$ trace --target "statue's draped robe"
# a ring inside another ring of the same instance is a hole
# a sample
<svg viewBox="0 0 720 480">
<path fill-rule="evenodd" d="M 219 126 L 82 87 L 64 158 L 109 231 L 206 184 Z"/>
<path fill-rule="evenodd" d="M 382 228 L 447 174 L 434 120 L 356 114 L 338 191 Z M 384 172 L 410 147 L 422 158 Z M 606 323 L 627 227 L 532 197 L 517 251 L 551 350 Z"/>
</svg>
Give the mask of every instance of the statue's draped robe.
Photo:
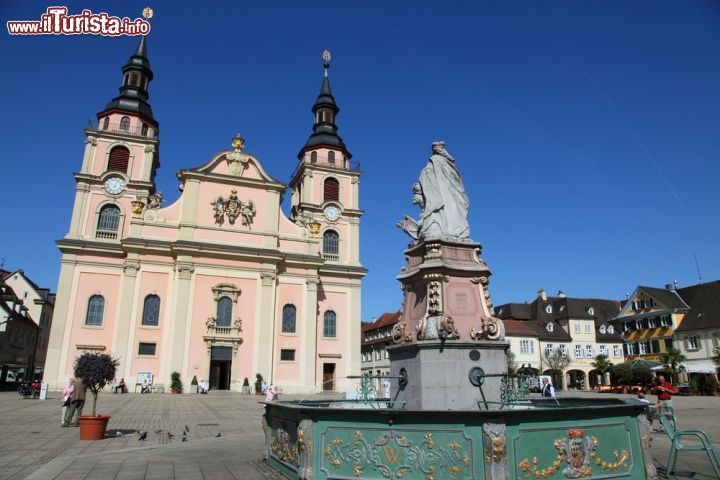
<svg viewBox="0 0 720 480">
<path fill-rule="evenodd" d="M 425 201 L 424 210 L 420 223 L 421 229 L 418 236 L 423 239 L 445 236 L 464 238 L 469 238 L 469 226 L 467 220 L 469 201 L 461 179 L 454 162 L 439 154 L 433 154 L 422 171 L 419 179 Z"/>
</svg>

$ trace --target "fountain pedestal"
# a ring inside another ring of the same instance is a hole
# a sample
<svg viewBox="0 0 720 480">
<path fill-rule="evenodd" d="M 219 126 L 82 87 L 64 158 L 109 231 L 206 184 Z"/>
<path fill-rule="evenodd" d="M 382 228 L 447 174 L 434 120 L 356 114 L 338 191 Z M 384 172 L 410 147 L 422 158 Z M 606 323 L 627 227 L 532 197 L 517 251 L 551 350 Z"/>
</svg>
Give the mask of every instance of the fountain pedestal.
<svg viewBox="0 0 720 480">
<path fill-rule="evenodd" d="M 479 404 L 483 404 L 483 409 L 499 407 L 496 403 L 489 403 L 486 407 L 482 402 L 500 402 L 502 388 L 500 376 L 486 377 L 481 389 L 471 383 L 470 375 L 473 368 L 480 367 L 486 374 L 507 373 L 506 351 L 509 347 L 508 342 L 492 341 L 477 341 L 473 342 L 429 340 L 388 347 L 391 375 L 400 375 L 400 371 L 405 370 L 409 381 L 406 387 L 398 392 L 397 400 L 404 403 L 404 409 L 423 410 L 477 410 Z"/>
<path fill-rule="evenodd" d="M 407 387 L 399 392 L 397 399 L 405 402 L 405 408 L 437 410 L 460 410 L 477 409 L 480 401 L 500 402 L 501 380 L 499 376 L 485 378 L 482 391 L 470 381 L 471 370 L 479 368 L 486 374 L 502 375 L 507 373 L 506 354 L 509 344 L 503 341 L 502 321 L 493 316 L 492 303 L 487 287 L 491 273 L 481 255 L 481 244 L 468 240 L 437 238 L 424 240 L 405 251 L 407 265 L 398 276 L 404 293 L 402 316 L 394 331 L 394 339 L 399 344 L 388 348 L 392 375 L 399 375 L 403 368 L 411 381 Z"/>
</svg>

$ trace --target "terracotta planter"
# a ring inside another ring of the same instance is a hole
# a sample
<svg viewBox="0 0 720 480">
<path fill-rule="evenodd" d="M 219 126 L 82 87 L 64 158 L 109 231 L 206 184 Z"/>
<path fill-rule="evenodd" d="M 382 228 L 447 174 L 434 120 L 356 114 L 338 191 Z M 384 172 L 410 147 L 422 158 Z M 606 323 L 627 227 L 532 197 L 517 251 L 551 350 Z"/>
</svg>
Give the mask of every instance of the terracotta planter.
<svg viewBox="0 0 720 480">
<path fill-rule="evenodd" d="M 96 416 L 80 416 L 79 420 L 80 440 L 99 440 L 104 438 L 108 422 L 112 416 L 101 415 Z"/>
<path fill-rule="evenodd" d="M 172 394 L 178 394 L 178 392 L 176 388 L 172 388 L 171 390 Z"/>
</svg>

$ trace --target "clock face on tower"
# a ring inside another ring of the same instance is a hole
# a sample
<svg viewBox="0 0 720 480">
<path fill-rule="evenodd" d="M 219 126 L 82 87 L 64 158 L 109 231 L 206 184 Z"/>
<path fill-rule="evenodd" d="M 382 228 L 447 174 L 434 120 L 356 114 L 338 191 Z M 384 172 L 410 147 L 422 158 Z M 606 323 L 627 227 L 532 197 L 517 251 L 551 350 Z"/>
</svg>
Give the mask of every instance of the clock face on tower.
<svg viewBox="0 0 720 480">
<path fill-rule="evenodd" d="M 125 186 L 125 181 L 121 178 L 117 177 L 113 177 L 106 180 L 104 184 L 104 188 L 108 194 L 116 195 L 120 193 L 124 190 Z"/>
<path fill-rule="evenodd" d="M 334 206 L 328 206 L 324 209 L 323 213 L 326 219 L 330 221 L 335 221 L 339 218 L 340 212 L 338 208 Z"/>
</svg>

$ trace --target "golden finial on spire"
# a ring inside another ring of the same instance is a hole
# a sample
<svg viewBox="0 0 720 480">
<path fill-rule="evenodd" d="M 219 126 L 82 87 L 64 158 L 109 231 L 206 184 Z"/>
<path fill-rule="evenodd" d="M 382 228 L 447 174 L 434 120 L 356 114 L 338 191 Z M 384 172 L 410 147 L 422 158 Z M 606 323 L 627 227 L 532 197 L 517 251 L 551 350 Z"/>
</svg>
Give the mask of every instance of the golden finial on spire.
<svg viewBox="0 0 720 480">
<path fill-rule="evenodd" d="M 245 142 L 244 138 L 239 134 L 241 133 L 237 133 L 235 137 L 233 137 L 231 144 L 236 153 L 240 153 L 242 150 L 244 146 Z"/>
<path fill-rule="evenodd" d="M 145 7 L 142 11 L 142 16 L 147 20 L 151 19 L 152 18 L 154 13 L 151 7 Z"/>
<path fill-rule="evenodd" d="M 325 49 L 322 55 L 323 60 L 327 63 L 328 62 L 331 60 L 331 55 L 329 51 Z"/>
</svg>

